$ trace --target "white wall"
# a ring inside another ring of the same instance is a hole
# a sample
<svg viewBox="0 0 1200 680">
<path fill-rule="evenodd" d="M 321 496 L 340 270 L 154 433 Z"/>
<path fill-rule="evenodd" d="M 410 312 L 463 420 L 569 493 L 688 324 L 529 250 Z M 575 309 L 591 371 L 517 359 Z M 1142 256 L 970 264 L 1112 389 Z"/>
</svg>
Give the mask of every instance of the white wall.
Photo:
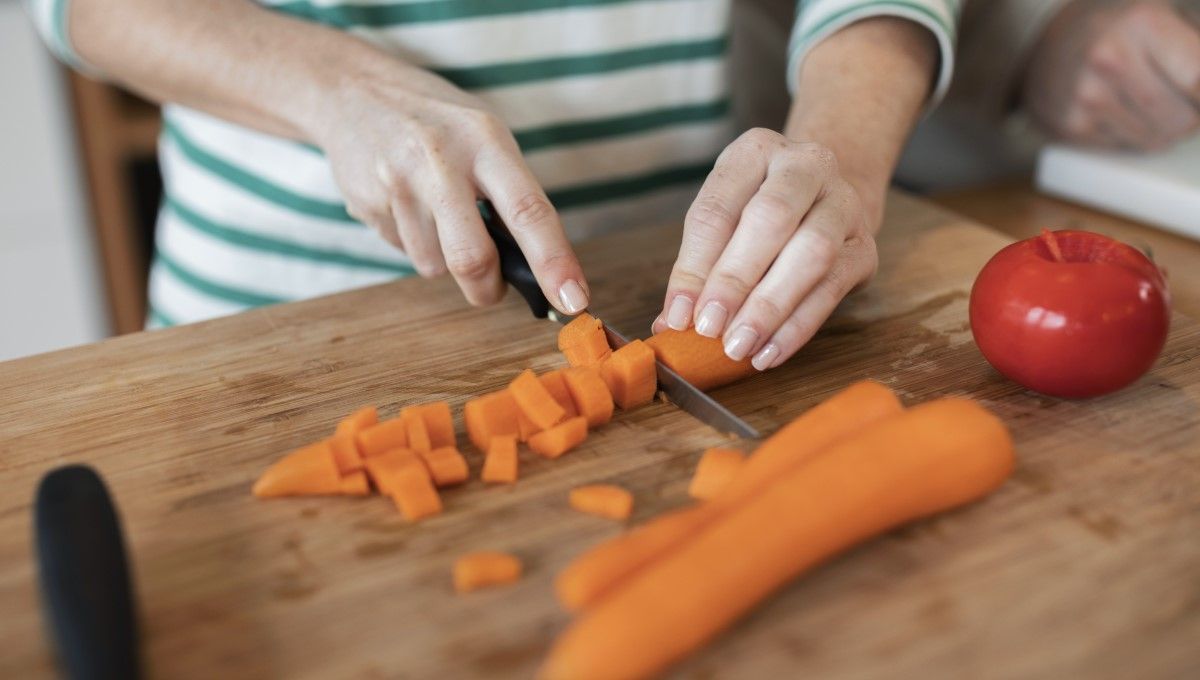
<svg viewBox="0 0 1200 680">
<path fill-rule="evenodd" d="M 83 189 L 83 176 L 68 106 L 66 85 L 48 52 L 43 48 L 20 2 L 0 0 L 0 360 L 97 340 L 107 332 L 107 315 Z"/>
</svg>

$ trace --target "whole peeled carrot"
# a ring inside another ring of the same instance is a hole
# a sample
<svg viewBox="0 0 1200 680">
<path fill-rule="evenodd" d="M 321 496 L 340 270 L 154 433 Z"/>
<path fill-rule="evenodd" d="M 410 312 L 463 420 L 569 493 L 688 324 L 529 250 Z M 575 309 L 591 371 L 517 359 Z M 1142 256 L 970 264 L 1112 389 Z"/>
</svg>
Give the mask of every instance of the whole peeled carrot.
<svg viewBox="0 0 1200 680">
<path fill-rule="evenodd" d="M 573 680 L 644 678 L 661 671 L 701 646 L 778 588 L 815 565 L 864 540 L 905 523 L 979 499 L 999 486 L 1013 470 L 1014 458 L 1011 439 L 1004 425 L 984 408 L 963 399 L 943 399 L 925 404 L 879 422 L 834 446 L 781 477 L 755 497 L 724 514 L 693 538 L 637 573 L 579 617 L 557 640 L 541 670 L 540 678 Z"/>
<path fill-rule="evenodd" d="M 870 424 L 901 412 L 903 407 L 893 392 L 877 382 L 864 381 L 850 386 L 799 416 L 758 447 L 731 482 L 717 495 L 706 502 L 683 511 L 662 516 L 634 530 L 594 547 L 567 566 L 556 579 L 556 594 L 565 608 L 574 611 L 590 605 L 616 584 L 670 549 L 694 535 L 699 529 L 720 516 L 724 509 L 736 506 L 753 497 L 781 475 L 806 461 L 833 443 L 857 432 Z"/>
</svg>

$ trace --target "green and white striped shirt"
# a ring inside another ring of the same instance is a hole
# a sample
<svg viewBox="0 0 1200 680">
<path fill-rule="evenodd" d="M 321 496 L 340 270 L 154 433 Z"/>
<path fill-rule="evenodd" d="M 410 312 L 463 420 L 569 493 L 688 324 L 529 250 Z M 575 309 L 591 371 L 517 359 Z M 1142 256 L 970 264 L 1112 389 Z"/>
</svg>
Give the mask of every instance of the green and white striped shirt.
<svg viewBox="0 0 1200 680">
<path fill-rule="evenodd" d="M 729 48 L 731 0 L 269 0 L 263 4 L 275 10 L 351 32 L 412 63 L 428 68 L 483 99 L 512 128 L 529 165 L 560 212 L 569 235 L 577 239 L 609 229 L 680 218 L 721 149 L 737 135 L 730 106 Z M 318 149 L 258 132 L 185 107 L 166 105 L 159 154 L 165 195 L 158 223 L 150 285 L 151 327 L 192 322 L 272 303 L 300 299 L 376 283 L 414 273 L 404 256 L 348 215 L 326 159 Z M 788 73 L 797 74 L 800 61 L 816 43 L 847 24 L 871 16 L 890 15 L 908 18 L 930 28 L 941 46 L 941 72 L 935 98 L 947 87 L 952 69 L 954 37 L 961 0 L 805 0 L 800 2 L 790 44 Z M 32 15 L 51 49 L 68 63 L 80 65 L 67 37 L 67 0 L 27 0 Z"/>
</svg>

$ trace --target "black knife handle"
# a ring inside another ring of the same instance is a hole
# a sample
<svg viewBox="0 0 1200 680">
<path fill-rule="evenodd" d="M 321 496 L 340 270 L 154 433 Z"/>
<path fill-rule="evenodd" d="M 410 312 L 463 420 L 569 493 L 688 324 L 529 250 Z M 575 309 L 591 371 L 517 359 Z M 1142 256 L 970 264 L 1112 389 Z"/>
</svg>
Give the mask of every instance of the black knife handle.
<svg viewBox="0 0 1200 680">
<path fill-rule="evenodd" d="M 495 243 L 499 256 L 502 278 L 516 289 L 525 300 L 534 316 L 538 318 L 546 318 L 550 310 L 550 305 L 532 271 L 526 257 L 513 237 L 503 223 L 490 201 L 483 200 L 479 202 L 479 209 L 486 228 Z"/>
<path fill-rule="evenodd" d="M 140 678 L 137 648 L 138 643 L 131 583 L 125 550 L 116 510 L 103 482 L 91 467 L 72 465 L 52 470 L 40 481 L 35 502 L 35 529 L 40 582 L 45 613 L 65 677 L 75 680 L 120 680 Z"/>
</svg>

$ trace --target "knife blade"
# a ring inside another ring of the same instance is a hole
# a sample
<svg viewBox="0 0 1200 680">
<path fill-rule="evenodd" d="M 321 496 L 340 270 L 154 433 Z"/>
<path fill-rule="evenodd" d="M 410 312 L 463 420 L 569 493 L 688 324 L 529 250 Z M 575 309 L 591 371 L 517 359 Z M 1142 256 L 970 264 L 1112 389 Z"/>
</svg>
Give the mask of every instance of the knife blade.
<svg viewBox="0 0 1200 680">
<path fill-rule="evenodd" d="M 479 209 L 486 228 L 496 245 L 499 257 L 502 278 L 516 289 L 526 301 L 535 318 L 548 318 L 561 324 L 569 323 L 573 317 L 563 315 L 552 309 L 520 248 L 489 201 L 479 201 Z M 661 362 L 655 360 L 658 390 L 672 403 L 693 417 L 723 433 L 755 439 L 761 436 L 758 431 L 714 399 L 688 382 L 681 376 Z M 602 325 L 610 346 L 618 350 L 630 341 L 606 324 Z"/>
</svg>

